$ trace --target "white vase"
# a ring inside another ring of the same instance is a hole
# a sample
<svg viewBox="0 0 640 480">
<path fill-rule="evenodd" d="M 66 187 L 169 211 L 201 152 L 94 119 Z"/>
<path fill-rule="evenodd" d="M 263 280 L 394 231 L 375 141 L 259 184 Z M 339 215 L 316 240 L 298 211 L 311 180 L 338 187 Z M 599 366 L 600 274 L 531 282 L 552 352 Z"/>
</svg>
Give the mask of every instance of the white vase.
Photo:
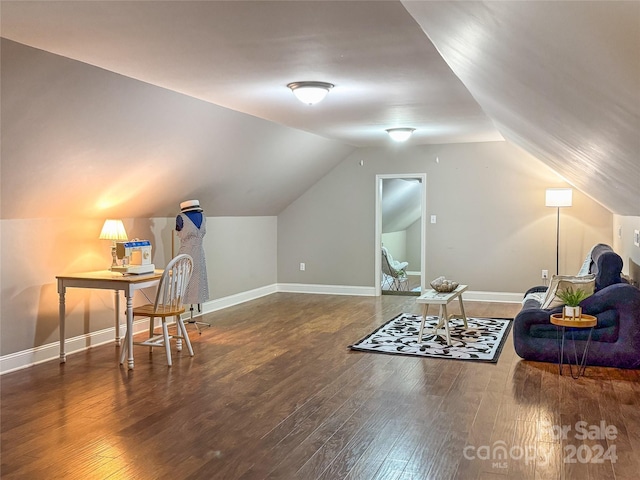
<svg viewBox="0 0 640 480">
<path fill-rule="evenodd" d="M 567 317 L 574 319 L 579 319 L 581 316 L 581 307 L 579 306 L 564 306 L 564 316 Z"/>
</svg>

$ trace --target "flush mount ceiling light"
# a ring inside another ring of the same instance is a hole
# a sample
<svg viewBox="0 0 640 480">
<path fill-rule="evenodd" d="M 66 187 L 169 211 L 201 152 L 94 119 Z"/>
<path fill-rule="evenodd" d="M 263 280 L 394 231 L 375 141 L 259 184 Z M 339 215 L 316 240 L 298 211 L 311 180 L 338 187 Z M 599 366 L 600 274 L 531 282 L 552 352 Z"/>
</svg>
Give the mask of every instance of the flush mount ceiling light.
<svg viewBox="0 0 640 480">
<path fill-rule="evenodd" d="M 288 84 L 287 87 L 291 89 L 295 96 L 303 103 L 311 105 L 315 104 L 323 100 L 334 85 L 326 82 L 308 81 L 303 81 L 301 82 L 293 82 Z"/>
<path fill-rule="evenodd" d="M 409 139 L 409 138 L 416 129 L 414 128 L 393 128 L 385 130 L 393 140 L 399 142 L 403 142 Z"/>
</svg>

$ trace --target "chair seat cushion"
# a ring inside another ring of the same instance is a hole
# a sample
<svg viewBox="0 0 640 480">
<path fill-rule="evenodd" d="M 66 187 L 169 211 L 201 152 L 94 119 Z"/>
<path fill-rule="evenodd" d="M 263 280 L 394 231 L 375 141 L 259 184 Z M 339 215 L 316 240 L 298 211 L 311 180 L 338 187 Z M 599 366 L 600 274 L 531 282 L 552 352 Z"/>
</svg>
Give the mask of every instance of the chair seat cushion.
<svg viewBox="0 0 640 480">
<path fill-rule="evenodd" d="M 157 311 L 152 303 L 133 308 L 133 316 L 145 316 L 166 317 L 179 315 L 185 312 L 184 305 L 177 309 L 167 307 L 159 305 Z"/>
</svg>

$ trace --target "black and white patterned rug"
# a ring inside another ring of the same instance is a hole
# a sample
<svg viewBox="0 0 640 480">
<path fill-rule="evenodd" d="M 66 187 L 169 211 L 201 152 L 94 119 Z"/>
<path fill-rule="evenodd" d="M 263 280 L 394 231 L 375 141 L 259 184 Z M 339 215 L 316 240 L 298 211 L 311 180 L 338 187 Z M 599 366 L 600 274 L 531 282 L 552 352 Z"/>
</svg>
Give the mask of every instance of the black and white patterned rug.
<svg viewBox="0 0 640 480">
<path fill-rule="evenodd" d="M 434 331 L 438 321 L 437 316 L 428 316 L 425 323 L 425 328 L 421 344 L 417 343 L 421 319 L 421 315 L 403 313 L 389 321 L 361 340 L 349 346 L 352 350 L 414 356 L 497 362 L 503 346 L 511 327 L 511 319 L 477 318 L 468 318 L 468 329 L 465 330 L 463 321 L 459 319 L 452 319 L 449 323 L 450 327 L 451 345 L 446 345 L 446 336 L 444 328 Z"/>
</svg>

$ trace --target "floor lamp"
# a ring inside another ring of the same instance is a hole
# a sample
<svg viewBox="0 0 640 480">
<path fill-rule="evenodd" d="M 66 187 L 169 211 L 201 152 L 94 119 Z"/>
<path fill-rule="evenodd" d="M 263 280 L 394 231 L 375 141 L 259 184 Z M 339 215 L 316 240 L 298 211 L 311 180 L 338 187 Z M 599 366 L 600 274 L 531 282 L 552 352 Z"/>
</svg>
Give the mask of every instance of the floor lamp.
<svg viewBox="0 0 640 480">
<path fill-rule="evenodd" d="M 557 207 L 556 243 L 556 275 L 559 275 L 559 231 L 560 207 L 572 207 L 572 188 L 546 188 L 545 202 L 545 206 L 550 207 Z"/>
</svg>

